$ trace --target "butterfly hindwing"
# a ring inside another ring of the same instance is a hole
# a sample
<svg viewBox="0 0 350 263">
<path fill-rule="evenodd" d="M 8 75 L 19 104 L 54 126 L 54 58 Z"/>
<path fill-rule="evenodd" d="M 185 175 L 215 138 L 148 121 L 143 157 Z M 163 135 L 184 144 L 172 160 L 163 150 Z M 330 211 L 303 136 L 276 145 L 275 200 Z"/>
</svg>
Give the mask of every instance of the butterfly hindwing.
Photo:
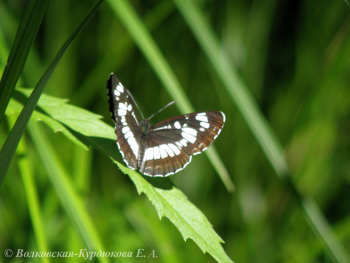
<svg viewBox="0 0 350 263">
<path fill-rule="evenodd" d="M 225 120 L 225 116 L 222 112 L 214 111 L 193 113 L 171 118 L 163 121 L 153 126 L 150 131 L 147 150 L 146 148 L 141 168 L 142 173 L 152 176 L 166 176 L 183 169 L 191 160 L 191 156 L 203 152 L 216 138 L 222 130 Z"/>
<path fill-rule="evenodd" d="M 117 137 L 117 143 L 119 150 L 122 154 L 124 160 L 131 169 L 137 169 L 137 163 L 139 148 L 139 143 L 141 135 L 139 127 L 139 119 L 136 111 L 136 107 L 132 99 L 132 95 L 130 93 L 122 84 L 116 76 L 112 73 L 108 81 L 107 88 L 109 107 L 112 116 L 111 117 L 115 123 L 115 130 Z"/>
<path fill-rule="evenodd" d="M 170 133 L 166 131 L 162 131 L 160 132 L 154 132 L 150 133 L 150 136 L 148 141 L 148 145 L 146 149 L 140 170 L 143 174 L 151 176 L 165 176 L 176 173 L 184 168 L 191 160 L 191 155 L 187 153 L 174 143 L 174 140 L 179 141 L 182 139 L 178 134 Z M 171 136 L 170 138 L 169 133 Z"/>
</svg>

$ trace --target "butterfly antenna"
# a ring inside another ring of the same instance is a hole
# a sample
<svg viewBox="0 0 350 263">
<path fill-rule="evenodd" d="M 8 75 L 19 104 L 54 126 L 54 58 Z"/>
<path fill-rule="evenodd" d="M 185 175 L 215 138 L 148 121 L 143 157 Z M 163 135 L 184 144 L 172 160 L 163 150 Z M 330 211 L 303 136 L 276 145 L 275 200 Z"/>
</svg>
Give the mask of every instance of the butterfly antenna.
<svg viewBox="0 0 350 263">
<path fill-rule="evenodd" d="M 173 101 L 167 104 L 167 105 L 162 108 L 157 112 L 151 115 L 148 119 L 149 120 L 155 115 L 162 111 L 166 108 L 170 106 L 176 102 L 177 101 Z"/>
<path fill-rule="evenodd" d="M 128 92 L 128 96 L 129 95 L 136 106 L 141 115 L 143 121 L 144 118 L 142 112 L 139 107 L 135 100 L 134 99 L 130 92 Z"/>
</svg>

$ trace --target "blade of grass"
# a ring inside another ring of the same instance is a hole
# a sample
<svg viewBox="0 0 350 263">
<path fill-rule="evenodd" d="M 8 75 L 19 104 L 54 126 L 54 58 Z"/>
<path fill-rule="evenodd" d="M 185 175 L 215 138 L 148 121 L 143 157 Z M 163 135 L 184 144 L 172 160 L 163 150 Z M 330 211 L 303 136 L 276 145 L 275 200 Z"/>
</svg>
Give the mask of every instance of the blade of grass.
<svg viewBox="0 0 350 263">
<path fill-rule="evenodd" d="M 23 136 L 20 142 L 16 151 L 18 160 L 18 164 L 23 184 L 29 211 L 33 227 L 35 237 L 38 248 L 38 251 L 47 252 L 49 251 L 45 234 L 45 230 L 40 207 L 39 196 L 34 182 L 32 168 L 29 158 L 27 154 L 27 148 L 26 143 Z M 15 121 L 14 116 L 10 116 L 8 119 L 11 124 L 10 126 L 12 127 Z M 41 257 L 41 262 L 45 263 L 49 263 L 49 258 L 45 257 Z"/>
<path fill-rule="evenodd" d="M 50 142 L 38 124 L 29 121 L 28 130 L 32 140 L 46 170 L 49 178 L 59 198 L 61 203 L 67 214 L 89 249 L 96 252 L 101 251 L 105 251 L 98 233 L 91 220 L 89 214 L 87 213 L 81 200 L 75 189 L 75 187 L 64 168 L 60 160 L 56 154 Z M 97 258 L 101 262 L 110 262 L 107 258 L 101 256 Z"/>
<path fill-rule="evenodd" d="M 318 235 L 320 240 L 325 243 L 323 244 L 326 248 L 330 256 L 334 262 L 350 262 L 349 258 L 345 250 L 338 240 L 337 237 L 317 206 L 313 199 L 309 198 L 303 198 L 302 202 L 304 209 L 308 216 L 309 222 L 315 229 L 314 230 Z"/>
<path fill-rule="evenodd" d="M 287 165 L 283 155 L 283 150 L 259 109 L 247 87 L 235 68 L 230 62 L 220 47 L 219 42 L 212 31 L 206 23 L 203 15 L 198 8 L 194 5 L 192 1 L 174 0 L 183 16 L 192 30 L 210 61 L 223 82 L 232 99 L 236 104 L 251 130 L 264 151 L 276 172 L 280 176 L 284 176 L 289 173 Z"/>
<path fill-rule="evenodd" d="M 87 22 L 96 11 L 99 6 L 104 0 L 99 0 L 91 9 L 77 28 L 64 44 L 55 57 L 39 81 L 25 105 L 15 124 L 0 153 L 0 189 L 11 161 L 18 144 L 22 135 L 38 101 L 45 86 L 48 80 L 58 64 L 63 55 L 71 43 Z"/>
<path fill-rule="evenodd" d="M 194 112 L 194 109 L 180 84 L 170 66 L 167 62 L 147 29 L 140 19 L 131 5 L 128 1 L 120 0 L 122 1 L 108 1 L 112 8 L 121 20 L 124 25 L 135 42 L 142 52 L 172 98 L 177 101 L 176 107 L 184 114 L 190 112 Z M 230 192 L 234 192 L 234 185 L 230 178 L 227 170 L 221 159 L 217 153 L 214 146 L 212 144 L 211 147 L 205 152 L 228 190 Z"/>
<path fill-rule="evenodd" d="M 220 48 L 219 42 L 214 33 L 206 22 L 202 13 L 193 1 L 179 0 L 174 1 L 205 52 L 230 95 L 232 99 L 236 104 L 258 142 L 261 146 L 272 166 L 280 178 L 287 180 L 300 205 L 304 210 L 307 217 L 312 228 L 326 246 L 326 248 L 332 258 L 339 262 L 349 262 L 349 257 L 340 242 L 332 232 L 331 228 L 312 199 L 307 202 L 295 187 L 291 179 L 289 169 L 283 153 L 283 149 L 254 100 L 243 80 L 239 76 L 236 69 L 230 62 L 228 58 Z"/>
<path fill-rule="evenodd" d="M 107 72 L 109 72 L 111 68 L 117 69 L 121 67 L 130 53 L 134 49 L 134 44 L 130 36 L 126 32 L 125 34 L 118 36 L 118 41 L 116 44 L 115 49 L 112 49 L 101 58 L 91 72 L 88 73 L 84 79 L 83 83 L 80 86 L 78 92 L 75 93 L 73 98 L 70 98 L 72 102 L 76 100 L 82 96 L 86 99 L 80 103 L 80 105 L 89 104 L 99 91 L 98 89 L 94 89 L 95 85 L 100 85 L 99 80 L 99 76 L 103 75 Z M 146 14 L 143 18 L 144 23 L 150 32 L 154 31 L 158 27 L 162 24 L 169 15 L 176 10 L 173 2 L 166 0 L 158 2 L 156 6 Z M 113 60 L 109 59 L 113 56 Z"/>
<path fill-rule="evenodd" d="M 0 84 L 0 123 L 2 119 L 14 89 L 28 56 L 31 47 L 34 41 L 50 0 L 31 0 L 28 4 L 20 24 L 12 47 L 8 59 L 7 64 L 4 70 Z"/>
</svg>

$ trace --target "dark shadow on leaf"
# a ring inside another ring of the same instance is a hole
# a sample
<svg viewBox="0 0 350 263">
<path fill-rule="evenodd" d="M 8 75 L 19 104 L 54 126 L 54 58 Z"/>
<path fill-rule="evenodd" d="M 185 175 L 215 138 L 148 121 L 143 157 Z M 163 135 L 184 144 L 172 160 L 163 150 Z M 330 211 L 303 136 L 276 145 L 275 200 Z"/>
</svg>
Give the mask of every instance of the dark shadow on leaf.
<svg viewBox="0 0 350 263">
<path fill-rule="evenodd" d="M 154 177 L 144 176 L 145 179 L 156 188 L 162 189 L 165 190 L 171 190 L 175 187 L 176 189 L 176 187 L 173 183 L 169 177 L 164 178 L 162 177 Z"/>
</svg>

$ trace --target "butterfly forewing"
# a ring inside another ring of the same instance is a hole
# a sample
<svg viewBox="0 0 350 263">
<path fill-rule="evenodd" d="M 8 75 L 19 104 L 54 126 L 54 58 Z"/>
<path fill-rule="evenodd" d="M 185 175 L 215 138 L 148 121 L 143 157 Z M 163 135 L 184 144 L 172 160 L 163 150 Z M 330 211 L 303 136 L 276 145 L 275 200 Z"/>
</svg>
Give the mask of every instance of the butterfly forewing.
<svg viewBox="0 0 350 263">
<path fill-rule="evenodd" d="M 148 146 L 145 151 L 141 168 L 142 173 L 152 176 L 166 176 L 183 169 L 191 160 L 191 156 L 202 152 L 214 141 L 221 131 L 225 121 L 225 116 L 222 112 L 212 111 L 207 112 L 193 113 L 170 118 L 157 124 L 152 127 L 149 135 Z"/>
<path fill-rule="evenodd" d="M 139 148 L 139 144 L 141 133 L 140 133 L 138 116 L 136 111 L 136 107 L 128 90 L 124 88 L 122 84 L 117 77 L 113 74 L 111 74 L 107 86 L 107 90 L 109 106 L 110 111 L 112 116 L 111 117 L 115 123 L 115 130 L 117 137 L 117 144 L 119 149 L 122 154 L 124 160 L 130 168 L 135 169 L 137 168 L 137 163 Z"/>
</svg>

